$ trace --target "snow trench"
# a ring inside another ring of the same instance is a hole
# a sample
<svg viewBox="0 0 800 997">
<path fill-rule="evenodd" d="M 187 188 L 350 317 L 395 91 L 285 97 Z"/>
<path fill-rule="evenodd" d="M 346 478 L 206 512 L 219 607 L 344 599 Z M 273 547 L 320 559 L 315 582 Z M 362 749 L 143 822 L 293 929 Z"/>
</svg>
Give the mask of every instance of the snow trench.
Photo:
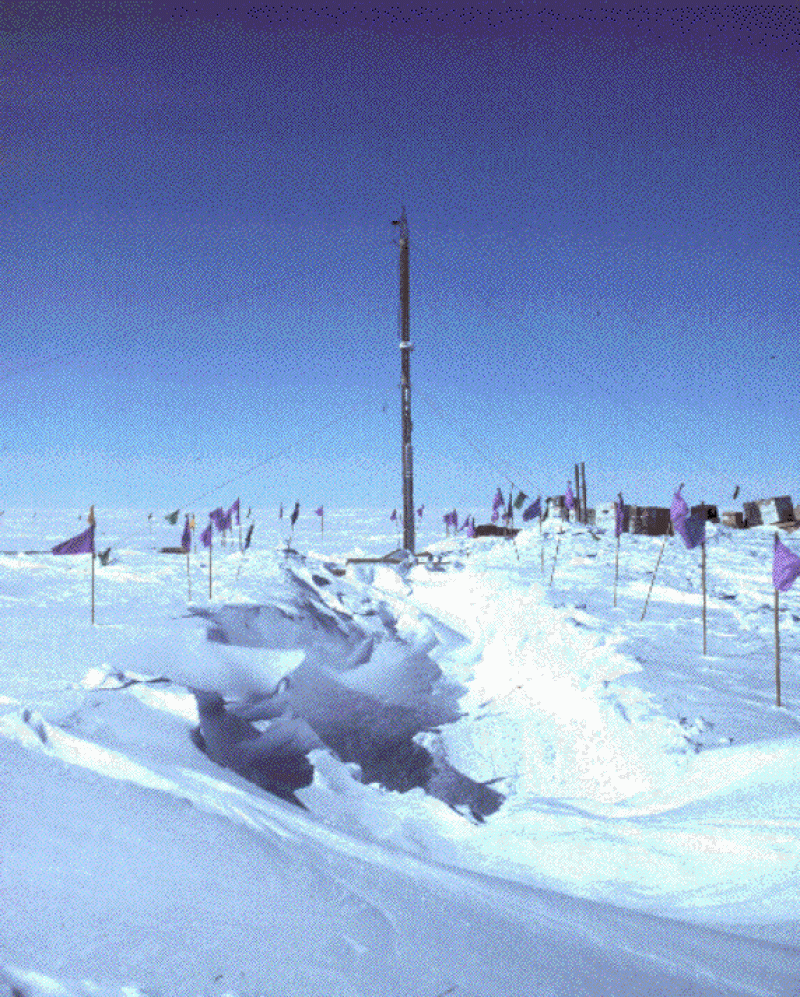
<svg viewBox="0 0 800 997">
<path fill-rule="evenodd" d="M 438 640 L 433 634 L 410 639 L 398 635 L 397 621 L 387 604 L 345 589 L 342 582 L 315 572 L 309 581 L 287 567 L 282 590 L 271 604 L 230 605 L 193 611 L 205 619 L 207 640 L 213 644 L 303 652 L 302 661 L 274 683 L 272 674 L 264 681 L 251 672 L 245 693 L 229 699 L 224 688 L 190 686 L 197 703 L 199 724 L 192 732 L 192 741 L 211 759 L 279 797 L 301 805 L 294 791 L 311 784 L 315 771 L 308 752 L 324 749 L 346 764 L 361 781 L 401 793 L 418 787 L 480 822 L 501 807 L 504 797 L 487 782 L 476 782 L 450 764 L 443 751 L 432 751 L 421 741 L 459 718 L 458 701 L 463 689 L 445 682 L 440 668 L 428 653 Z"/>
</svg>

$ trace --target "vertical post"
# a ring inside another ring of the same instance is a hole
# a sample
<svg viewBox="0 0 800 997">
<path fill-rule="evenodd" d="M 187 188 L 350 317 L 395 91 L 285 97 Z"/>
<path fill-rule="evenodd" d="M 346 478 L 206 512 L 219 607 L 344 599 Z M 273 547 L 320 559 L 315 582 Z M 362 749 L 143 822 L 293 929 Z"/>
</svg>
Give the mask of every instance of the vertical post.
<svg viewBox="0 0 800 997">
<path fill-rule="evenodd" d="M 544 574 L 544 552 L 543 543 L 542 520 L 541 514 L 540 512 L 539 521 L 540 545 L 541 574 Z"/>
<path fill-rule="evenodd" d="M 584 522 L 588 523 L 587 493 L 585 469 L 585 462 L 581 462 L 582 490 L 582 505 L 584 516 Z"/>
<path fill-rule="evenodd" d="M 410 396 L 411 392 L 410 377 L 410 353 L 413 348 L 410 337 L 409 299 L 410 295 L 409 232 L 404 206 L 400 219 L 392 223 L 400 228 L 399 244 L 400 248 L 399 270 L 400 312 L 401 392 L 402 448 L 403 506 L 403 547 L 413 555 L 415 548 L 415 517 L 413 493 L 413 451 L 411 439 L 412 428 Z"/>
<path fill-rule="evenodd" d="M 188 594 L 188 601 L 191 602 L 191 584 L 190 561 L 190 547 L 187 551 L 187 572 Z"/>
<path fill-rule="evenodd" d="M 616 607 L 617 605 L 618 571 L 619 563 L 619 558 L 620 538 L 618 534 L 616 538 L 615 572 L 613 606 Z"/>
<path fill-rule="evenodd" d="M 701 562 L 703 607 L 702 612 L 703 634 L 703 655 L 707 655 L 707 609 L 706 586 L 706 544 L 704 540 L 702 547 L 702 558 Z"/>
<path fill-rule="evenodd" d="M 576 462 L 574 466 L 575 482 L 575 518 L 576 522 L 582 522 L 581 509 L 581 496 L 580 481 L 579 466 Z"/>
<path fill-rule="evenodd" d="M 665 534 L 650 584 L 640 621 L 644 620 L 652 591 L 656 575 L 661 559 L 663 555 L 668 535 L 669 534 Z"/>
<path fill-rule="evenodd" d="M 93 548 L 91 555 L 91 623 L 95 624 L 95 553 Z"/>
<path fill-rule="evenodd" d="M 212 597 L 212 556 L 213 544 L 214 543 L 210 544 L 208 549 L 209 551 L 209 601 Z"/>
<path fill-rule="evenodd" d="M 774 591 L 774 618 L 775 640 L 775 671 L 776 693 L 776 706 L 781 707 L 781 690 L 780 667 L 780 651 L 779 628 L 779 592 L 777 588 Z"/>
</svg>

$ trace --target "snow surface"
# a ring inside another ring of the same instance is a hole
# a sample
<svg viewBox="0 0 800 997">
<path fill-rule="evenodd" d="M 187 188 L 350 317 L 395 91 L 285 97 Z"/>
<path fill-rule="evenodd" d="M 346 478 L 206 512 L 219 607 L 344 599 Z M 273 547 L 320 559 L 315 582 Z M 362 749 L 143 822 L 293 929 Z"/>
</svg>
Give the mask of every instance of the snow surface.
<svg viewBox="0 0 800 997">
<path fill-rule="evenodd" d="M 5 626 L 0 657 L 0 777 L 2 781 L 0 978 L 15 995 L 394 995 L 480 997 L 507 995 L 796 994 L 800 985 L 800 647 L 798 590 L 780 596 L 782 707 L 776 708 L 771 530 L 708 528 L 708 655 L 702 654 L 700 553 L 668 538 L 644 619 L 640 619 L 663 539 L 625 535 L 620 540 L 617 608 L 613 606 L 616 543 L 612 535 L 571 524 L 525 527 L 515 540 L 447 538 L 423 526 L 417 545 L 436 554 L 411 567 L 345 563 L 346 558 L 388 553 L 400 540 L 384 512 L 352 510 L 301 519 L 288 552 L 273 511 L 255 510 L 254 546 L 243 555 L 237 531 L 213 551 L 213 599 L 208 599 L 208 555 L 162 555 L 157 548 L 179 543 L 180 529 L 140 511 L 98 511 L 97 549 L 112 548 L 110 563 L 96 566 L 96 622 L 90 623 L 90 557 L 0 553 L 0 598 Z M 77 512 L 6 510 L 0 518 L 0 548 L 39 552 L 85 528 Z M 313 782 L 295 788 L 297 807 L 242 776 L 270 772 L 277 749 L 313 763 Z M 224 719 L 199 725 L 223 754 L 199 751 L 195 689 L 224 697 Z M 784 541 L 800 553 L 800 535 Z"/>
</svg>

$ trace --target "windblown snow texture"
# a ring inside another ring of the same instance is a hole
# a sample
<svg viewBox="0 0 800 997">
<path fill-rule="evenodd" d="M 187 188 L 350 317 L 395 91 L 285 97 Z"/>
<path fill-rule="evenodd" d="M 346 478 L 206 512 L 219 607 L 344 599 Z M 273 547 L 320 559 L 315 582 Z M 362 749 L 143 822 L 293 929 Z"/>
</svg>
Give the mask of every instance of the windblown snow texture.
<svg viewBox="0 0 800 997">
<path fill-rule="evenodd" d="M 457 719 L 457 690 L 442 688 L 442 673 L 425 649 L 398 638 L 396 621 L 385 603 L 359 605 L 359 618 L 324 597 L 354 600 L 354 593 L 316 573 L 309 582 L 287 565 L 282 598 L 271 605 L 227 606 L 203 613 L 208 620 L 208 640 L 225 644 L 304 651 L 304 660 L 274 689 L 255 689 L 245 701 L 226 703 L 223 690 L 194 690 L 201 722 L 193 738 L 209 758 L 281 797 L 297 802 L 292 791 L 310 783 L 314 772 L 306 756 L 314 748 L 326 748 L 341 761 L 357 765 L 363 781 L 401 792 L 420 787 L 454 807 L 467 810 L 478 822 L 496 811 L 504 801 L 501 793 L 456 771 L 443 755 L 434 756 L 416 737 Z"/>
</svg>

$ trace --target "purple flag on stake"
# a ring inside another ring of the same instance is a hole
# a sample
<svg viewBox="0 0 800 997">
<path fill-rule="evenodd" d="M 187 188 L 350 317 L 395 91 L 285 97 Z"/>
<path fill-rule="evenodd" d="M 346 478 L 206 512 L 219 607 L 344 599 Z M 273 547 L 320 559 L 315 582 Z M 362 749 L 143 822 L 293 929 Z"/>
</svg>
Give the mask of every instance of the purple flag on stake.
<svg viewBox="0 0 800 997">
<path fill-rule="evenodd" d="M 75 555 L 83 553 L 90 553 L 94 554 L 95 550 L 94 545 L 94 536 L 95 526 L 93 522 L 87 530 L 76 536 L 66 540 L 58 544 L 52 548 L 52 553 L 58 555 Z"/>
<path fill-rule="evenodd" d="M 681 494 L 682 486 L 674 494 L 673 502 L 670 508 L 670 518 L 676 531 L 682 538 L 687 548 L 692 549 L 705 543 L 705 518 L 703 514 L 690 515 L 688 507 Z"/>
<path fill-rule="evenodd" d="M 235 513 L 236 519 L 236 524 L 240 526 L 240 500 L 241 499 L 237 498 L 229 510 L 227 515 L 230 520 L 231 515 Z"/>
<path fill-rule="evenodd" d="M 786 592 L 800 575 L 800 558 L 781 542 L 776 533 L 774 541 L 773 566 L 772 570 L 773 586 L 777 591 Z"/>
<path fill-rule="evenodd" d="M 523 521 L 529 521 L 537 517 L 541 518 L 541 497 L 538 497 L 535 501 L 528 506 L 523 513 Z"/>
<path fill-rule="evenodd" d="M 575 505 L 574 496 L 571 487 L 569 483 L 567 483 L 565 498 L 565 505 L 567 509 L 571 511 Z"/>
<path fill-rule="evenodd" d="M 186 514 L 185 520 L 185 524 L 182 536 L 182 546 L 184 551 L 189 551 L 191 544 L 191 533 L 189 520 L 189 516 Z"/>
<path fill-rule="evenodd" d="M 243 549 L 245 551 L 249 548 L 251 541 L 254 528 L 254 523 L 251 523 L 245 537 Z"/>
<path fill-rule="evenodd" d="M 202 532 L 200 536 L 201 541 L 204 547 L 210 548 L 212 543 L 212 524 L 210 521 L 207 526 Z"/>
<path fill-rule="evenodd" d="M 686 518 L 689 514 L 689 509 L 681 493 L 683 485 L 681 485 L 679 489 L 675 492 L 672 504 L 670 508 L 670 520 L 674 523 L 679 519 Z"/>
<path fill-rule="evenodd" d="M 499 508 L 505 504 L 502 492 L 498 486 L 495 496 L 493 500 L 492 509 L 493 513 L 496 513 Z M 493 517 L 493 521 L 495 521 L 496 517 Z"/>
<path fill-rule="evenodd" d="M 220 517 L 220 527 L 221 531 L 228 531 L 232 530 L 232 514 L 233 510 L 230 509 Z"/>
<path fill-rule="evenodd" d="M 417 514 L 420 519 L 422 518 L 424 509 L 424 504 L 417 509 Z"/>
<path fill-rule="evenodd" d="M 397 520 L 397 512 L 396 507 L 395 510 L 394 508 L 390 517 L 390 521 L 394 521 L 393 522 Z"/>
<path fill-rule="evenodd" d="M 619 538 L 624 531 L 624 513 L 625 509 L 623 500 L 622 493 L 619 493 L 619 501 L 615 501 L 614 505 L 615 513 L 615 537 Z"/>
<path fill-rule="evenodd" d="M 323 516 L 324 512 L 324 508 L 322 505 L 315 510 L 315 514 L 321 517 Z"/>
<path fill-rule="evenodd" d="M 475 536 L 475 529 L 474 517 L 468 518 L 467 525 L 467 536 L 471 538 Z"/>
</svg>

